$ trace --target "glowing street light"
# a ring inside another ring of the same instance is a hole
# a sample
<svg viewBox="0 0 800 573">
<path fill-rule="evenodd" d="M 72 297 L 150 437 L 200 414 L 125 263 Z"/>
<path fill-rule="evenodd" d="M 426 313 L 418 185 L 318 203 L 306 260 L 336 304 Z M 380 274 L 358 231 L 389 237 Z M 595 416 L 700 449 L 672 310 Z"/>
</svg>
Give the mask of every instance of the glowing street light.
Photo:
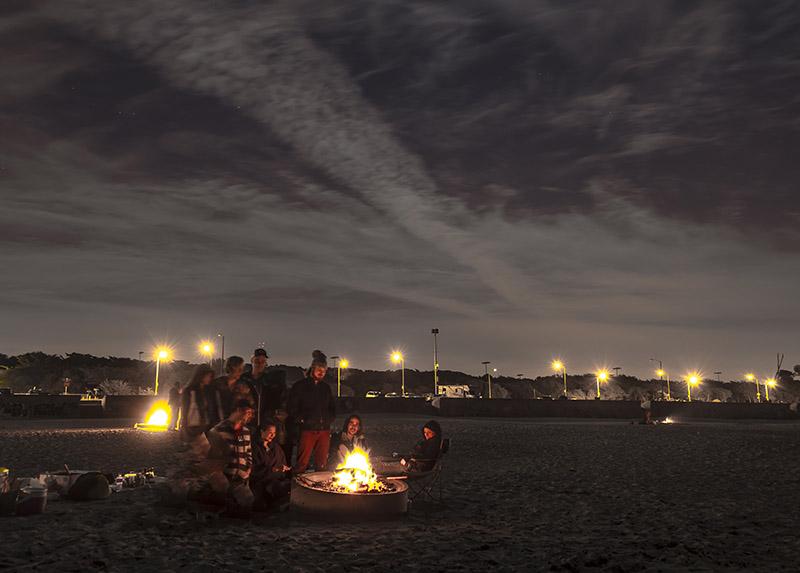
<svg viewBox="0 0 800 573">
<path fill-rule="evenodd" d="M 604 368 L 596 373 L 596 379 L 597 389 L 596 400 L 601 398 L 600 386 L 601 382 L 606 383 L 609 377 L 609 374 Z"/>
<path fill-rule="evenodd" d="M 769 389 L 773 387 L 774 389 L 777 384 L 777 382 L 774 378 L 770 378 L 764 381 L 765 393 L 766 401 L 769 402 L 770 400 L 769 393 Z"/>
<path fill-rule="evenodd" d="M 567 376 L 566 367 L 564 363 L 560 359 L 556 359 L 551 364 L 552 368 L 555 372 L 563 374 L 563 379 L 564 387 L 563 394 L 566 399 L 567 395 Z"/>
<path fill-rule="evenodd" d="M 691 373 L 686 376 L 687 390 L 687 397 L 689 402 L 691 402 L 691 387 L 695 385 L 699 385 L 701 381 L 701 376 L 697 373 Z"/>
<path fill-rule="evenodd" d="M 756 396 L 757 402 L 761 402 L 761 396 L 759 382 L 758 378 L 755 374 L 751 373 L 745 374 L 745 379 L 750 382 L 755 382 L 756 386 L 756 391 L 757 389 Z"/>
<path fill-rule="evenodd" d="M 155 380 L 154 395 L 157 396 L 158 394 L 159 376 L 160 365 L 161 361 L 166 361 L 170 359 L 172 353 L 170 348 L 165 346 L 158 346 L 154 351 L 154 357 L 156 360 L 156 369 Z"/>
<path fill-rule="evenodd" d="M 667 372 L 660 367 L 655 373 L 663 381 L 666 377 L 667 398 L 668 402 L 671 399 L 670 380 Z"/>
<path fill-rule="evenodd" d="M 342 358 L 337 361 L 337 396 L 341 398 L 341 372 L 342 368 L 348 368 L 350 362 L 346 358 Z"/>
<path fill-rule="evenodd" d="M 210 365 L 213 362 L 214 346 L 209 340 L 205 340 L 199 343 L 198 348 L 199 353 L 206 358 L 209 362 Z"/>
<path fill-rule="evenodd" d="M 404 370 L 404 357 L 402 353 L 398 351 L 393 351 L 390 357 L 392 361 L 397 364 L 398 362 L 401 366 L 401 396 L 405 397 L 406 393 L 405 393 Z"/>
</svg>

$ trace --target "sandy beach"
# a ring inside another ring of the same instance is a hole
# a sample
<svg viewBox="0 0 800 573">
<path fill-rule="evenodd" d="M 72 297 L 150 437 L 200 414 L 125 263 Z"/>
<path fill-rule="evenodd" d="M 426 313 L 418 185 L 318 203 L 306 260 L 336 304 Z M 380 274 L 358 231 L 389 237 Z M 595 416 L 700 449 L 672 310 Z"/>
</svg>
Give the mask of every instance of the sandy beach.
<svg viewBox="0 0 800 573">
<path fill-rule="evenodd" d="M 170 509 L 157 505 L 153 489 L 126 490 L 99 502 L 52 501 L 43 516 L 1 519 L 2 543 L 0 569 L 66 571 L 218 571 L 226 567 L 242 571 L 345 571 L 368 570 L 450 571 L 466 570 L 605 571 L 797 571 L 800 567 L 800 458 L 800 423 L 714 423 L 643 426 L 622 422 L 442 419 L 444 433 L 452 439 L 452 449 L 446 461 L 445 508 L 416 505 L 404 519 L 379 523 L 316 523 L 289 513 L 257 516 L 251 522 L 221 518 L 212 513 Z M 153 466 L 161 476 L 175 468 L 177 440 L 175 434 L 141 434 L 127 428 L 86 428 L 88 421 L 61 427 L 55 422 L 15 424 L 5 421 L 0 428 L 0 462 L 22 476 L 63 467 L 117 472 Z M 416 440 L 423 418 L 370 415 L 364 422 L 375 455 L 405 450 Z"/>
</svg>

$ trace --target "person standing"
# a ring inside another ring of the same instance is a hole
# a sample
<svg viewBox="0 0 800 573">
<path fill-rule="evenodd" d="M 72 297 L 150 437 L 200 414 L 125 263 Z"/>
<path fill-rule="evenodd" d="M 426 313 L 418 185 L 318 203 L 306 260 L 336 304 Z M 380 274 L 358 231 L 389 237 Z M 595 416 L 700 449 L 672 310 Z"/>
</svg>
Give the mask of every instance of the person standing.
<svg viewBox="0 0 800 573">
<path fill-rule="evenodd" d="M 239 382 L 239 388 L 241 395 L 250 401 L 254 408 L 256 413 L 252 426 L 253 431 L 263 431 L 267 422 L 275 422 L 277 430 L 277 441 L 281 444 L 285 444 L 285 427 L 284 423 L 287 417 L 286 406 L 288 392 L 286 382 L 285 372 L 281 370 L 267 371 L 268 356 L 264 348 L 256 348 L 251 359 L 251 368 L 243 374 Z"/>
<path fill-rule="evenodd" d="M 204 434 L 210 427 L 208 416 L 208 410 L 206 397 L 207 393 L 206 389 L 213 379 L 214 371 L 207 363 L 196 366 L 190 381 L 181 393 L 181 415 L 180 426 L 181 438 L 189 447 L 192 459 L 203 459 L 208 452 L 208 442 Z"/>
<path fill-rule="evenodd" d="M 316 470 L 320 471 L 326 467 L 329 453 L 331 425 L 335 419 L 335 402 L 330 387 L 324 380 L 327 370 L 327 358 L 321 351 L 315 350 L 312 354 L 312 364 L 306 373 L 306 377 L 292 385 L 288 403 L 289 415 L 292 421 L 300 427 L 297 460 L 293 470 L 296 474 L 304 472 L 308 467 L 313 453 Z"/>
<path fill-rule="evenodd" d="M 230 356 L 226 361 L 224 366 L 225 374 L 215 379 L 207 388 L 207 399 L 209 411 L 209 421 L 211 425 L 215 425 L 227 418 L 233 410 L 235 398 L 235 388 L 244 371 L 244 359 L 239 356 Z"/>
</svg>

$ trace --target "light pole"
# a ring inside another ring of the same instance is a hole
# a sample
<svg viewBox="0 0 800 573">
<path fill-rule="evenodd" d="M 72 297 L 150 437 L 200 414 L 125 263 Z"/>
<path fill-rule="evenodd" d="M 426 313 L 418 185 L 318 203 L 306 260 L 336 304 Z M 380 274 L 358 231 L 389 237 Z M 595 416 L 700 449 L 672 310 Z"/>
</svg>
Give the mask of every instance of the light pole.
<svg viewBox="0 0 800 573">
<path fill-rule="evenodd" d="M 751 373 L 747 373 L 745 376 L 746 380 L 750 382 L 755 382 L 756 386 L 756 398 L 757 402 L 761 403 L 761 396 L 759 382 L 758 378 L 755 374 Z"/>
<path fill-rule="evenodd" d="M 777 382 L 774 378 L 770 378 L 764 381 L 765 393 L 766 401 L 770 403 L 769 390 L 772 386 L 773 389 L 776 386 Z"/>
<path fill-rule="evenodd" d="M 221 338 L 221 361 L 222 365 L 221 367 L 224 372 L 225 352 L 225 335 L 222 333 L 218 333 L 216 337 Z"/>
<path fill-rule="evenodd" d="M 608 380 L 609 375 L 607 371 L 603 369 L 596 373 L 596 399 L 601 399 L 601 393 L 600 388 L 601 382 L 604 383 Z"/>
<path fill-rule="evenodd" d="M 156 369 L 155 378 L 154 395 L 157 396 L 158 392 L 159 379 L 160 363 L 163 360 L 168 360 L 170 356 L 170 352 L 169 348 L 162 346 L 155 349 L 154 353 L 156 360 Z"/>
<path fill-rule="evenodd" d="M 691 395 L 691 386 L 700 384 L 700 376 L 696 373 L 692 373 L 686 377 L 687 389 L 687 397 L 689 402 L 692 402 Z"/>
<path fill-rule="evenodd" d="M 341 397 L 341 372 L 342 368 L 348 368 L 349 364 L 348 360 L 344 358 L 337 361 L 337 397 Z"/>
<path fill-rule="evenodd" d="M 430 331 L 433 335 L 434 343 L 434 396 L 437 396 L 439 393 L 438 388 L 439 384 L 438 369 L 439 371 L 438 354 L 438 344 L 437 337 L 439 333 L 439 328 L 434 328 Z"/>
<path fill-rule="evenodd" d="M 670 381 L 668 373 L 660 367 L 656 372 L 659 377 L 659 379 L 663 381 L 666 376 L 667 400 L 669 401 L 671 400 Z"/>
<path fill-rule="evenodd" d="M 488 398 L 491 399 L 492 397 L 492 389 L 491 374 L 489 373 L 488 366 L 492 362 L 488 361 L 483 361 L 482 364 L 484 365 L 485 369 L 485 374 L 487 378 L 488 390 Z"/>
<path fill-rule="evenodd" d="M 395 363 L 399 363 L 401 366 L 401 396 L 405 397 L 406 393 L 405 393 L 404 370 L 404 357 L 402 353 L 398 351 L 394 351 L 391 355 L 391 360 Z"/>
<path fill-rule="evenodd" d="M 566 399 L 567 395 L 567 377 L 566 366 L 561 360 L 557 359 L 552 362 L 552 367 L 555 372 L 559 372 L 563 374 L 563 386 L 564 384 L 563 394 Z"/>
</svg>

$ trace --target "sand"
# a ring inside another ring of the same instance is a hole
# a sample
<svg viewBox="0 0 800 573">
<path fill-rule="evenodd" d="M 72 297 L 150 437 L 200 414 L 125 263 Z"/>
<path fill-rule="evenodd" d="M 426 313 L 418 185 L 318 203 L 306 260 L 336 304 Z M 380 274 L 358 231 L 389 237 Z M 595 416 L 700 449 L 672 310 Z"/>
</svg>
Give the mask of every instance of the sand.
<svg viewBox="0 0 800 573">
<path fill-rule="evenodd" d="M 319 523 L 287 513 L 260 516 L 248 522 L 221 518 L 214 513 L 160 508 L 153 490 L 124 490 L 105 501 L 84 503 L 55 501 L 42 516 L 0 519 L 0 569 L 34 571 L 366 571 L 515 571 L 800 571 L 800 423 L 698 423 L 647 427 L 614 421 L 440 420 L 453 445 L 445 466 L 445 508 L 418 505 L 403 519 L 385 523 Z M 29 422 L 18 430 L 6 422 L 0 432 L 0 464 L 12 467 L 20 476 L 62 467 L 116 471 L 153 466 L 161 476 L 175 465 L 176 435 L 144 435 L 128 429 L 60 429 L 52 421 L 35 430 Z M 381 454 L 407 449 L 416 439 L 422 418 L 372 415 L 364 420 L 374 452 Z"/>
</svg>

